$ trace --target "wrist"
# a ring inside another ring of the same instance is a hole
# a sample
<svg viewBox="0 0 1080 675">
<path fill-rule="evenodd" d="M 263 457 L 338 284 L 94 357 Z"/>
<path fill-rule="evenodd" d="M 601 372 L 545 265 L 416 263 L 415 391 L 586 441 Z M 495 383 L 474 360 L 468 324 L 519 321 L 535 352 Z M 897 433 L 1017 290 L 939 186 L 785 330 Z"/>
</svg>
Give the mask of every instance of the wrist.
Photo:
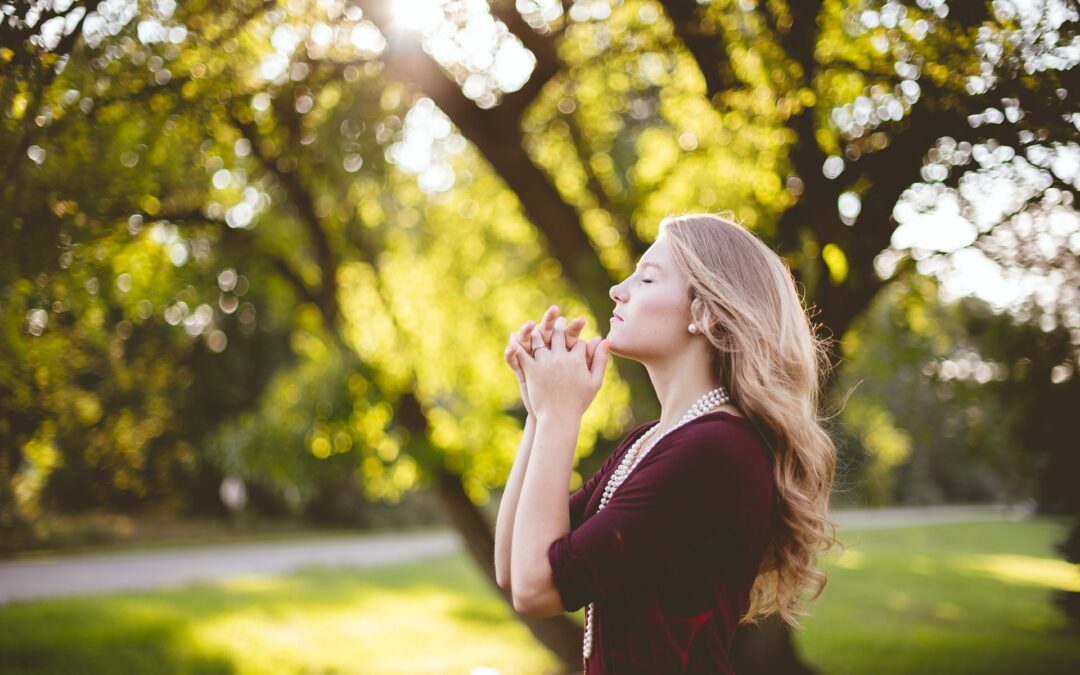
<svg viewBox="0 0 1080 675">
<path fill-rule="evenodd" d="M 554 427 L 558 428 L 571 426 L 580 427 L 583 415 L 563 410 L 544 410 L 534 412 L 533 416 L 537 428 L 544 427 Z"/>
</svg>

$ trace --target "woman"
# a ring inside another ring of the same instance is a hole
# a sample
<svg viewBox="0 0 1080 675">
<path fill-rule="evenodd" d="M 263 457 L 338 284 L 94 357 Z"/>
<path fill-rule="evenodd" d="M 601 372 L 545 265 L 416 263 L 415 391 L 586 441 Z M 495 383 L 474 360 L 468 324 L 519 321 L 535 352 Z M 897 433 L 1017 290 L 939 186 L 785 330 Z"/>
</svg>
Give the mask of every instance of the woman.
<svg viewBox="0 0 1080 675">
<path fill-rule="evenodd" d="M 550 307 L 538 327 L 529 322 L 512 338 L 505 357 L 517 376 L 528 415 L 521 443 L 502 498 L 496 529 L 496 569 L 499 586 L 511 590 L 517 612 L 547 618 L 586 607 L 583 653 L 585 673 L 732 673 L 730 653 L 736 626 L 774 613 L 797 628 L 802 590 L 816 585 L 815 600 L 827 581 L 814 564 L 819 551 L 838 543 L 827 510 L 837 451 L 817 416 L 820 385 L 828 360 L 825 343 L 815 336 L 786 263 L 756 237 L 728 217 L 700 214 L 666 219 L 631 277 L 609 290 L 616 307 L 606 339 L 578 340 L 584 319 L 568 323 Z M 601 386 L 609 351 L 645 365 L 662 409 L 661 418 L 634 428 L 595 474 L 566 500 L 581 418 Z"/>
</svg>

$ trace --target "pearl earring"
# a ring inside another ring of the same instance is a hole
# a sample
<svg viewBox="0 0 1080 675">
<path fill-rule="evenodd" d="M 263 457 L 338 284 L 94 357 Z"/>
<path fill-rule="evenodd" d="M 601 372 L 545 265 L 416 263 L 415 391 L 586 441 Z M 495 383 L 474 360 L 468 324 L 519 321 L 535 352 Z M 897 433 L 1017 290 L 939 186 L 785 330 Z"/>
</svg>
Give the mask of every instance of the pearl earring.
<svg viewBox="0 0 1080 675">
<path fill-rule="evenodd" d="M 693 334 L 697 334 L 699 329 L 698 328 L 695 323 L 691 323 L 688 327 L 689 332 Z"/>
</svg>

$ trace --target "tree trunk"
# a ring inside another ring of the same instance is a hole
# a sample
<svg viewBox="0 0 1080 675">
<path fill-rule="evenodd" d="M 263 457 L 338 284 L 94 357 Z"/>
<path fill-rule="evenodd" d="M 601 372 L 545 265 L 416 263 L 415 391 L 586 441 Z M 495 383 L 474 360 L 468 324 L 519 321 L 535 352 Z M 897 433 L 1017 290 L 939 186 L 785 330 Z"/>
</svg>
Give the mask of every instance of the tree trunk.
<svg viewBox="0 0 1080 675">
<path fill-rule="evenodd" d="M 448 516 L 464 540 L 468 552 L 507 601 L 512 604 L 511 592 L 498 586 L 495 578 L 494 559 L 494 538 L 491 527 L 484 515 L 468 497 L 457 474 L 442 468 L 437 471 L 436 487 L 440 499 L 446 506 Z M 526 616 L 519 617 L 539 642 L 553 652 L 564 664 L 568 671 L 580 672 L 582 665 L 583 628 L 565 614 L 545 619 Z"/>
<path fill-rule="evenodd" d="M 522 145 L 521 114 L 543 84 L 560 69 L 553 52 L 535 44 L 536 36 L 514 25 L 530 43 L 538 59 L 537 71 L 526 89 L 508 97 L 502 106 L 482 111 L 463 95 L 459 87 L 445 76 L 432 58 L 421 50 L 415 39 L 400 35 L 391 43 L 384 60 L 396 75 L 429 96 L 488 161 L 518 197 L 527 216 L 545 236 L 551 252 L 597 317 L 605 317 L 611 305 L 607 292 L 611 281 L 581 224 L 580 218 L 573 206 L 566 203 L 550 179 L 530 160 Z M 796 656 L 786 623 L 771 620 L 739 629 L 735 638 L 740 646 L 740 673 L 811 673 Z M 440 497 L 447 505 L 451 520 L 464 537 L 470 554 L 494 582 L 494 539 L 491 528 L 463 491 L 460 478 L 439 466 L 435 469 Z M 538 639 L 570 666 L 580 667 L 582 629 L 565 617 L 541 620 L 520 617 Z M 715 35 L 700 35 L 690 41 L 697 57 L 714 59 L 717 69 L 703 68 L 713 90 L 729 85 L 732 77 Z M 693 3 L 663 3 L 686 35 L 698 8 Z M 633 390 L 642 391 L 648 374 L 635 363 L 619 370 L 627 377 Z M 365 13 L 378 25 L 387 26 L 386 6 L 377 2 L 364 3 Z M 658 404 L 649 399 L 645 418 L 659 416 Z"/>
</svg>

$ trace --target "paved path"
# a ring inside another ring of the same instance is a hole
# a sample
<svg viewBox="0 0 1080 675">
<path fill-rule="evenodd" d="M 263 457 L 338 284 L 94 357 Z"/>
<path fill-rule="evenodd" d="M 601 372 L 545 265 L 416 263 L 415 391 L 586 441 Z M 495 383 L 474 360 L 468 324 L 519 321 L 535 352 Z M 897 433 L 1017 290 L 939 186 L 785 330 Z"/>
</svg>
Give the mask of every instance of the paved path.
<svg viewBox="0 0 1080 675">
<path fill-rule="evenodd" d="M 196 581 L 210 581 L 251 574 L 282 574 L 303 566 L 320 565 L 330 567 L 371 567 L 411 561 L 454 553 L 460 549 L 459 535 L 450 529 L 412 533 L 367 534 L 361 536 L 192 547 L 164 550 L 67 555 L 0 562 L 0 604 L 17 600 L 179 586 Z"/>
<path fill-rule="evenodd" d="M 876 509 L 836 509 L 831 512 L 831 516 L 841 529 L 878 529 L 926 524 L 991 520 L 1016 520 L 1028 518 L 1033 514 L 1033 504 L 1027 504 L 1010 506 L 1003 504 L 981 504 L 977 505 L 952 505 L 899 507 Z"/>
<path fill-rule="evenodd" d="M 181 548 L 164 550 L 63 555 L 0 562 L 0 604 L 28 599 L 180 586 L 196 581 L 212 581 L 253 574 L 282 574 L 303 566 L 320 565 L 330 567 L 371 567 L 412 561 L 455 553 L 462 549 L 460 535 L 448 529 L 405 533 L 366 534 L 355 536 Z M 831 514 L 841 529 L 895 527 L 918 524 L 988 520 L 1012 520 L 1030 516 L 1030 508 L 1008 508 L 1003 505 L 908 507 L 884 509 L 835 510 Z"/>
</svg>

